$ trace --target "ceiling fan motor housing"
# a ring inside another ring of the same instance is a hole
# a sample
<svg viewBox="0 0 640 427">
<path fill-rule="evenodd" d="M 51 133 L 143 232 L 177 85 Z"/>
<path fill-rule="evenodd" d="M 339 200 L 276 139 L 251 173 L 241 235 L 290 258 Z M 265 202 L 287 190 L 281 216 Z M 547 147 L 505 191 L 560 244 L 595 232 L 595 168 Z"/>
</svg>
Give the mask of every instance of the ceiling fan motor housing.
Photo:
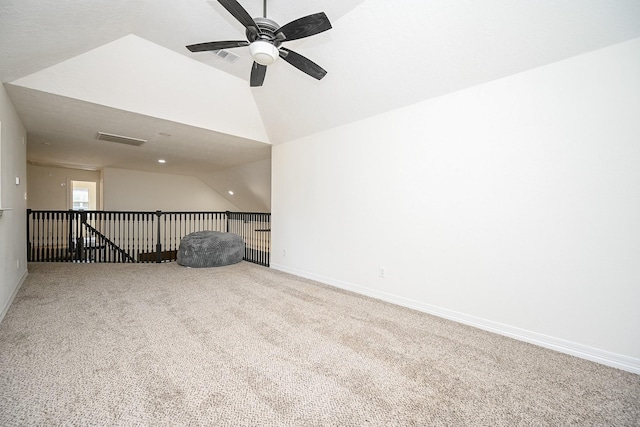
<svg viewBox="0 0 640 427">
<path fill-rule="evenodd" d="M 251 43 L 249 47 L 250 53 L 256 63 L 263 65 L 269 65 L 275 62 L 279 57 L 279 52 L 277 46 L 278 40 L 276 36 L 276 32 L 280 27 L 276 22 L 267 18 L 258 17 L 253 19 L 258 27 L 258 36 L 257 36 L 247 29 L 246 34 Z"/>
<path fill-rule="evenodd" d="M 276 39 L 276 32 L 280 27 L 276 22 L 270 19 L 261 17 L 253 18 L 258 28 L 259 38 L 272 41 Z M 249 40 L 255 39 L 255 35 L 251 34 L 251 33 L 248 29 L 245 34 Z"/>
</svg>

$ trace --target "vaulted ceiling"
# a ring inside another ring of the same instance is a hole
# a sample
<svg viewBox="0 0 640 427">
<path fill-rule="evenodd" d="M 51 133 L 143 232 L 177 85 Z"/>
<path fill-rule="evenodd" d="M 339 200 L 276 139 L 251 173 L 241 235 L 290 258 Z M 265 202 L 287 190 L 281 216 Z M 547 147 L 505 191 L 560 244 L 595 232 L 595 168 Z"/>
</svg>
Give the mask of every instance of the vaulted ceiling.
<svg viewBox="0 0 640 427">
<path fill-rule="evenodd" d="M 640 3 L 636 0 L 527 0 L 507 2 L 500 0 L 407 0 L 399 3 L 386 0 L 267 0 L 267 16 L 280 24 L 323 10 L 334 25 L 332 30 L 284 45 L 321 65 L 329 74 L 319 82 L 281 60 L 269 66 L 263 87 L 250 88 L 248 82 L 252 61 L 246 46 L 228 50 L 239 57 L 233 63 L 210 52 L 190 53 L 184 46 L 200 42 L 244 39 L 244 28 L 215 0 L 3 0 L 0 4 L 0 76 L 28 132 L 28 160 L 35 163 L 87 168 L 111 167 L 194 175 L 203 177 L 270 158 L 270 146 L 540 66 L 640 36 Z M 95 139 L 99 131 L 149 140 L 140 147 L 103 143 Z M 253 17 L 263 16 L 263 0 L 239 0 Z M 168 161 L 163 166 L 155 162 L 160 156 Z"/>
</svg>

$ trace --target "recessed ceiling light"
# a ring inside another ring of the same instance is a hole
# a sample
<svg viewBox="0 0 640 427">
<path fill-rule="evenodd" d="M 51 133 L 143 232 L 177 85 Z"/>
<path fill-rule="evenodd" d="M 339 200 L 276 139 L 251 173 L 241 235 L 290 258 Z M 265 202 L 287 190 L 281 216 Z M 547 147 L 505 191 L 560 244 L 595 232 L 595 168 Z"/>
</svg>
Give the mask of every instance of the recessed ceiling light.
<svg viewBox="0 0 640 427">
<path fill-rule="evenodd" d="M 166 160 L 162 159 L 159 159 L 158 162 L 159 163 L 163 164 L 166 163 Z"/>
<path fill-rule="evenodd" d="M 234 195 L 234 192 L 230 190 L 229 189 L 228 194 L 233 195 Z"/>
</svg>

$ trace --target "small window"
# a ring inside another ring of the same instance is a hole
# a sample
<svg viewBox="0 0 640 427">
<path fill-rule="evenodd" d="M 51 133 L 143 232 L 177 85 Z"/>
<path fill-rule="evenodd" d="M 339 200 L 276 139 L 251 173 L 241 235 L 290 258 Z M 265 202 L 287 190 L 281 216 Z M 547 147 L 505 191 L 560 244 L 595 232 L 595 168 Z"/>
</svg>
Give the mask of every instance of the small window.
<svg viewBox="0 0 640 427">
<path fill-rule="evenodd" d="M 89 188 L 73 188 L 73 210 L 89 210 Z"/>
<path fill-rule="evenodd" d="M 72 210 L 96 210 L 96 182 L 76 181 L 71 181 L 71 192 Z"/>
</svg>

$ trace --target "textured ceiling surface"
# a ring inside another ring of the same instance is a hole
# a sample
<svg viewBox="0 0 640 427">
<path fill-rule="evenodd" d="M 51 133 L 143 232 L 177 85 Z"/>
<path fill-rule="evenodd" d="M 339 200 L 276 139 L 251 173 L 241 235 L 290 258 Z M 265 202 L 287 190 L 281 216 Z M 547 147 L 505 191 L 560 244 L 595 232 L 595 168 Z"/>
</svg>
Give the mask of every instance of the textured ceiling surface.
<svg viewBox="0 0 640 427">
<path fill-rule="evenodd" d="M 233 64 L 209 52 L 191 53 L 184 46 L 205 41 L 244 39 L 244 28 L 215 0 L 3 0 L 0 4 L 0 78 L 5 85 L 28 132 L 28 159 L 36 163 L 99 168 L 105 166 L 189 174 L 210 173 L 269 158 L 270 144 L 276 144 L 574 56 L 640 36 L 640 4 L 637 0 L 527 1 L 409 0 L 400 3 L 386 0 L 268 0 L 267 16 L 281 24 L 323 10 L 333 24 L 333 30 L 284 45 L 316 62 L 329 72 L 322 81 L 314 80 L 281 60 L 269 66 L 263 88 L 249 88 L 248 79 L 252 62 L 246 47 L 229 50 L 240 57 Z M 140 147 L 102 146 L 94 139 L 97 131 L 143 137 L 151 142 Z M 240 0 L 251 16 L 262 16 L 263 0 Z M 170 161 L 160 166 L 152 160 L 161 155 Z"/>
</svg>

